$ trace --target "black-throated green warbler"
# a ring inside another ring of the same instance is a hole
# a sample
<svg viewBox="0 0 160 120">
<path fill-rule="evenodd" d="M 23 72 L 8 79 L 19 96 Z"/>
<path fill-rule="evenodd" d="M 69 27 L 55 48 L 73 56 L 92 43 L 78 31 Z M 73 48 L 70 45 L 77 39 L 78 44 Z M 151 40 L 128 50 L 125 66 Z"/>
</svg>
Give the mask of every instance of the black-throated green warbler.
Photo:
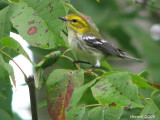
<svg viewBox="0 0 160 120">
<path fill-rule="evenodd" d="M 60 17 L 58 18 L 66 22 L 67 27 L 68 31 L 68 39 L 69 45 L 74 52 L 78 55 L 83 57 L 91 61 L 95 66 L 96 67 L 100 67 L 101 63 L 101 60 L 103 60 L 108 56 L 112 55 L 117 56 L 122 58 L 126 58 L 138 61 L 142 61 L 141 60 L 129 56 L 122 50 L 114 46 L 110 43 L 102 38 L 102 36 L 90 26 L 90 24 L 82 17 L 76 14 L 70 14 L 64 17 Z"/>
</svg>

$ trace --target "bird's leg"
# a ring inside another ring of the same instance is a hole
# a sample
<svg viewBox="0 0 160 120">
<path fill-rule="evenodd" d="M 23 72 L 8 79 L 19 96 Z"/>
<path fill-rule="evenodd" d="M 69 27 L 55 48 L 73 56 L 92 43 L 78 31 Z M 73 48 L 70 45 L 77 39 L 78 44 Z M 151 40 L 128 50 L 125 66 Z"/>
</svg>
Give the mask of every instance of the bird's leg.
<svg viewBox="0 0 160 120">
<path fill-rule="evenodd" d="M 101 66 L 92 66 L 92 68 L 90 70 L 92 71 L 99 68 Z"/>
<path fill-rule="evenodd" d="M 99 68 L 101 66 L 92 66 L 88 71 L 88 73 L 92 72 L 94 70 Z"/>
<path fill-rule="evenodd" d="M 73 64 L 75 68 L 75 64 L 79 63 L 90 64 L 92 64 L 90 62 L 82 61 L 78 61 L 80 60 L 76 61 L 73 61 Z"/>
</svg>

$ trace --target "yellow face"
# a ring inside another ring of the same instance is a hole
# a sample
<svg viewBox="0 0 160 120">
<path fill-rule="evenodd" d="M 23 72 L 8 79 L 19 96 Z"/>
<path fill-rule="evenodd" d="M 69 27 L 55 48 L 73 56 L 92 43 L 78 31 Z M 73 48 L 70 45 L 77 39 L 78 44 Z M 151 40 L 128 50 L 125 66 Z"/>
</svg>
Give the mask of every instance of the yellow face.
<svg viewBox="0 0 160 120">
<path fill-rule="evenodd" d="M 90 28 L 90 26 L 86 20 L 80 16 L 75 14 L 70 14 L 65 17 L 66 19 L 67 27 L 68 27 L 77 32 L 80 34 L 81 34 L 89 30 Z"/>
</svg>

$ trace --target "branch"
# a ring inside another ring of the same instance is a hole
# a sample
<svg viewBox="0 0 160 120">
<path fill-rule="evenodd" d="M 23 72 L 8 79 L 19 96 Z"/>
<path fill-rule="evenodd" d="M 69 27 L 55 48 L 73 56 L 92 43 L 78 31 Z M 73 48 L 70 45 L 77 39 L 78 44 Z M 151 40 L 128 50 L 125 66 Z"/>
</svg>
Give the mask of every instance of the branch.
<svg viewBox="0 0 160 120">
<path fill-rule="evenodd" d="M 35 86 L 34 81 L 34 75 L 33 77 L 32 75 L 28 77 L 27 82 L 29 89 L 30 96 L 31 110 L 32 116 L 32 120 L 38 120 L 37 107 L 36 94 Z"/>
</svg>

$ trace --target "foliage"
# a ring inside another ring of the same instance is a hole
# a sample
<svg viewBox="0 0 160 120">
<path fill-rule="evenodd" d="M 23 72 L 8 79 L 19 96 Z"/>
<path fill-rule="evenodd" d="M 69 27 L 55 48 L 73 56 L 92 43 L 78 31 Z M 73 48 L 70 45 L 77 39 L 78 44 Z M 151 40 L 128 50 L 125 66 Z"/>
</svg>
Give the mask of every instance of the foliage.
<svg viewBox="0 0 160 120">
<path fill-rule="evenodd" d="M 153 41 L 149 34 L 149 30 L 142 25 L 140 25 L 137 21 L 145 22 L 147 24 L 151 23 L 150 19 L 153 14 L 157 12 L 155 8 L 160 7 L 158 4 L 159 0 L 153 0 L 143 4 L 151 9 L 145 9 L 148 13 L 145 19 L 138 13 L 142 10 L 139 2 L 129 1 L 122 2 L 123 4 L 115 0 L 90 0 L 86 1 L 54 0 L 1 0 L 0 3 L 0 82 L 0 119 L 15 120 L 20 119 L 11 111 L 12 86 L 9 80 L 9 76 L 11 77 L 15 86 L 17 85 L 14 76 L 14 72 L 9 62 L 10 59 L 20 68 L 13 59 L 16 56 L 20 54 L 26 57 L 34 67 L 35 87 L 39 89 L 43 86 L 46 88 L 46 99 L 39 105 L 39 109 L 47 104 L 50 117 L 54 120 L 96 120 L 100 119 L 105 120 L 122 120 L 131 119 L 130 115 L 137 116 L 143 116 L 142 119 L 151 118 L 156 120 L 160 119 L 160 110 L 159 100 L 160 102 L 159 84 L 154 84 L 159 82 L 160 74 L 159 75 L 160 61 L 160 56 L 156 54 L 160 51 L 159 42 Z M 87 70 L 90 66 L 89 65 L 77 64 L 73 67 L 72 63 L 75 59 L 79 59 L 79 56 L 76 56 L 68 47 L 65 24 L 57 18 L 62 17 L 68 14 L 69 10 L 84 17 L 95 30 L 106 32 L 110 39 L 115 39 L 123 49 L 137 57 L 141 57 L 146 63 L 146 70 L 138 74 L 134 74 L 126 71 L 115 71 L 108 62 L 103 61 L 102 64 L 103 68 L 93 71 L 88 75 Z M 15 40 L 9 36 L 11 31 L 18 34 L 33 47 L 32 51 L 37 50 L 37 54 L 43 56 L 42 60 L 37 64 L 33 62 L 20 44 Z M 54 70 L 50 73 L 48 79 L 44 80 L 43 72 L 50 66 L 54 66 Z M 92 16 L 95 20 L 97 24 L 97 27 L 91 18 L 85 14 Z M 27 79 L 25 73 L 21 70 L 24 75 L 25 79 Z M 76 9 L 82 10 L 80 12 Z"/>
</svg>

